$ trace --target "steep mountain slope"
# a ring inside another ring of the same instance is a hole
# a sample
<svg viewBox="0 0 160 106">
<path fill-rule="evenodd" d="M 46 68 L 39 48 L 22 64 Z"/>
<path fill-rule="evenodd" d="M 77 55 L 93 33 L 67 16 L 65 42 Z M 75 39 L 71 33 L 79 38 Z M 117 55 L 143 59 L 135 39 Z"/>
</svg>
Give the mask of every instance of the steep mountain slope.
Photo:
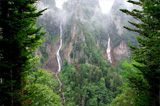
<svg viewBox="0 0 160 106">
<path fill-rule="evenodd" d="M 41 53 L 39 53 L 42 58 L 41 57 L 41 62 L 44 63 L 45 61 L 44 67 L 49 70 L 55 72 L 59 68 L 55 68 L 57 67 L 55 54 L 58 49 L 58 42 L 59 28 L 60 20 L 63 20 L 63 26 L 64 30 L 63 37 L 64 43 L 61 54 L 63 58 L 67 60 L 68 65 L 70 65 L 74 62 L 79 63 L 87 63 L 91 61 L 92 54 L 88 54 L 86 50 L 90 50 L 89 47 L 89 42 L 93 43 L 91 44 L 90 44 L 100 51 L 103 52 L 104 60 L 108 60 L 107 48 L 108 46 L 108 41 L 109 35 L 111 38 L 111 42 L 110 40 L 111 46 L 111 54 L 112 64 L 116 66 L 116 61 L 123 59 L 125 57 L 129 56 L 129 51 L 127 47 L 127 43 L 136 44 L 135 35 L 137 34 L 131 33 L 127 32 L 129 31 L 124 30 L 123 25 L 125 25 L 126 21 L 124 21 L 132 18 L 127 16 L 121 15 L 123 14 L 119 12 L 119 8 L 125 8 L 125 5 L 121 2 L 115 1 L 110 14 L 107 16 L 102 14 L 101 11 L 98 0 L 92 0 L 92 2 L 89 0 L 86 1 L 72 0 L 65 2 L 63 11 L 58 10 L 55 6 L 55 2 L 54 0 L 49 2 L 52 2 L 50 3 L 42 1 L 40 3 L 47 7 L 49 7 L 49 9 L 44 15 L 44 16 L 39 19 L 38 25 L 44 25 L 44 29 L 48 32 L 46 35 L 46 42 L 41 49 Z M 117 51 L 118 46 L 122 48 Z M 123 52 L 121 52 L 121 51 L 123 47 Z M 43 7 L 42 5 L 39 7 Z M 120 58 L 118 57 L 116 56 L 120 56 Z M 93 41 L 88 41 L 91 40 Z M 48 58 L 49 60 L 46 59 Z"/>
<path fill-rule="evenodd" d="M 55 3 L 55 1 L 53 0 L 42 0 L 38 3 L 38 7 L 39 9 L 48 8 L 48 9 L 44 14 L 43 16 L 39 17 L 38 21 L 37 26 L 43 26 L 43 31 L 45 31 L 46 32 L 45 37 L 45 43 L 41 46 L 39 50 L 37 50 L 36 54 L 39 55 L 40 59 L 41 59 L 42 67 L 46 69 L 50 72 L 56 72 L 58 69 L 58 64 L 56 58 L 56 56 L 55 56 L 59 46 L 58 40 L 59 38 L 58 39 L 59 31 L 59 22 L 57 22 L 57 9 Z"/>
<path fill-rule="evenodd" d="M 110 25 L 108 26 L 111 26 L 107 29 L 110 31 L 112 46 L 113 47 L 112 50 L 113 58 L 117 61 L 129 56 L 129 51 L 128 44 L 137 45 L 136 36 L 139 34 L 131 32 L 130 32 L 122 27 L 125 25 L 128 26 L 132 26 L 128 24 L 128 20 L 130 21 L 132 21 L 130 20 L 135 21 L 132 17 L 125 15 L 121 12 L 118 10 L 122 8 L 126 8 L 130 9 L 135 8 L 133 5 L 127 4 L 125 0 L 115 0 L 110 12 L 109 17 L 111 21 Z"/>
<path fill-rule="evenodd" d="M 135 37 L 136 33 L 131 33 L 123 29 L 123 25 L 125 25 L 126 21 L 124 21 L 132 18 L 125 16 L 120 13 L 118 9 L 126 6 L 121 2 L 117 2 L 116 0 L 113 6 L 109 15 L 105 15 L 101 13 L 101 11 L 98 0 L 69 0 L 63 4 L 63 10 L 60 10 L 55 7 L 54 1 L 51 3 L 47 3 L 41 0 L 41 6 L 44 5 L 44 7 L 50 7 L 43 17 L 40 17 L 37 25 L 44 25 L 44 29 L 47 33 L 46 34 L 46 40 L 40 49 L 36 52 L 40 57 L 44 68 L 50 72 L 56 73 L 58 69 L 58 65 L 56 55 L 59 47 L 60 37 L 59 38 L 60 30 L 60 23 L 62 23 L 63 34 L 62 36 L 63 44 L 60 53 L 63 63 L 63 69 L 60 75 L 63 85 L 63 89 L 66 99 L 66 105 L 69 106 L 79 105 L 86 106 L 102 106 L 107 105 L 111 102 L 114 97 L 120 93 L 117 89 L 118 86 L 121 86 L 123 80 L 121 76 L 121 71 L 123 68 L 119 61 L 128 57 L 129 55 L 129 51 L 127 43 L 131 43 L 136 45 Z"/>
<path fill-rule="evenodd" d="M 66 41 L 63 48 L 64 50 L 64 52 L 62 54 L 67 61 L 70 66 L 72 62 L 81 63 L 85 63 L 91 60 L 92 54 L 88 54 L 89 51 L 88 52 L 85 50 L 90 50 L 91 48 L 89 47 L 94 46 L 92 47 L 99 46 L 98 39 L 99 41 L 98 35 L 96 32 L 96 27 L 100 26 L 95 24 L 100 24 L 98 23 L 93 22 L 96 21 L 98 22 L 98 18 L 97 18 L 99 14 L 97 14 L 100 9 L 99 8 L 99 4 L 98 6 L 97 1 L 92 1 L 92 3 L 91 5 L 89 1 L 77 1 L 75 0 L 74 2 L 72 1 L 68 1 L 68 3 L 66 3 L 66 8 L 68 12 L 72 12 L 72 18 L 66 24 L 66 31 L 64 34 L 64 40 Z M 69 8 L 72 7 L 74 8 Z"/>
<path fill-rule="evenodd" d="M 93 40 L 91 45 L 95 47 L 99 51 L 103 52 L 104 59 L 108 61 L 108 56 L 107 51 L 109 35 L 111 38 L 111 54 L 112 64 L 115 65 L 117 61 L 122 59 L 125 57 L 129 56 L 129 51 L 127 45 L 129 43 L 136 45 L 136 38 L 135 40 L 136 33 L 130 33 L 122 27 L 127 24 L 126 20 L 132 20 L 132 18 L 127 16 L 121 15 L 123 14 L 119 12 L 119 8 L 126 8 L 126 7 L 123 3 L 125 2 L 115 1 L 110 14 L 107 16 L 102 14 L 97 0 L 90 2 L 89 0 L 87 1 L 69 0 L 71 1 L 66 2 L 64 6 L 67 11 L 68 12 L 72 13 L 72 18 L 67 22 L 66 27 L 66 33 L 64 33 L 64 38 L 67 42 L 63 45 L 65 45 L 64 50 L 62 53 L 63 57 L 67 60 L 69 66 L 73 62 L 79 62 L 79 60 L 81 60 L 86 63 L 90 62 L 91 60 L 92 55 L 91 53 L 88 57 L 87 53 L 84 48 L 86 47 L 88 51 L 89 43 L 88 45 L 89 40 Z M 117 49 L 118 47 L 121 47 L 118 52 Z M 120 56 L 120 58 L 118 57 L 116 56 Z"/>
</svg>

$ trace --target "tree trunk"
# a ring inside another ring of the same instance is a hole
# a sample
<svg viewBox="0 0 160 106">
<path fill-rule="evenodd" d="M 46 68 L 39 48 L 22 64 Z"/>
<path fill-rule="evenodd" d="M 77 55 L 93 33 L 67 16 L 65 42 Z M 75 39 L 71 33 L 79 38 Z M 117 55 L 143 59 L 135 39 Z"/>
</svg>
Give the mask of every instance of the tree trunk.
<svg viewBox="0 0 160 106">
<path fill-rule="evenodd" d="M 6 40 L 8 40 L 10 35 L 9 32 L 9 27 L 6 21 L 8 20 L 9 12 L 9 8 L 8 1 L 1 1 L 1 19 L 3 20 L 1 24 L 2 30 L 2 38 Z M 4 66 L 2 66 L 2 77 L 4 80 L 4 84 L 8 85 L 11 80 L 12 75 L 11 68 Z M 6 62 L 11 63 L 9 62 L 10 58 L 10 53 L 9 48 L 11 48 L 7 45 L 9 45 L 8 42 L 5 46 L 4 44 L 2 48 L 1 48 L 4 59 L 1 60 L 4 62 Z M 12 106 L 11 103 L 12 101 L 13 103 L 12 97 L 5 92 L 11 92 L 12 89 L 11 86 L 8 86 L 5 90 L 6 91 L 3 91 L 6 98 L 8 98 L 4 101 L 3 102 L 2 104 L 5 106 Z"/>
</svg>

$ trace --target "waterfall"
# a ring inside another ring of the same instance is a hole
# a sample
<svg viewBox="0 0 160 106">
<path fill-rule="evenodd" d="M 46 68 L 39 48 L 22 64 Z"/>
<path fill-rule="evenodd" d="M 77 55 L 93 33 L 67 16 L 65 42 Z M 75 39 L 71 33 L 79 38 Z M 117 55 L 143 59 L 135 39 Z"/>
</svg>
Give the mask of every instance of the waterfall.
<svg viewBox="0 0 160 106">
<path fill-rule="evenodd" d="M 57 74 L 60 73 L 60 72 L 62 68 L 62 60 L 59 53 L 61 49 L 62 45 L 62 37 L 63 31 L 62 26 L 62 22 L 61 22 L 59 27 L 60 31 L 60 45 L 56 55 L 57 56 L 58 66 L 58 70 L 55 76 L 56 76 L 57 79 L 59 83 L 59 89 L 60 93 L 62 93 L 62 98 L 65 104 L 65 99 L 64 92 L 62 92 L 62 91 L 61 88 L 62 90 L 62 85 L 63 85 L 60 79 Z"/>
<path fill-rule="evenodd" d="M 61 70 L 62 62 L 62 60 L 60 56 L 59 52 L 62 46 L 62 32 L 63 34 L 62 27 L 62 22 L 61 22 L 59 27 L 60 31 L 60 45 L 56 55 L 57 55 L 58 67 L 58 72 L 62 71 Z"/>
<path fill-rule="evenodd" d="M 112 63 L 111 54 L 111 46 L 110 41 L 110 37 L 108 35 L 108 43 L 106 44 L 108 44 L 107 48 L 107 52 L 108 60 L 111 64 Z"/>
</svg>

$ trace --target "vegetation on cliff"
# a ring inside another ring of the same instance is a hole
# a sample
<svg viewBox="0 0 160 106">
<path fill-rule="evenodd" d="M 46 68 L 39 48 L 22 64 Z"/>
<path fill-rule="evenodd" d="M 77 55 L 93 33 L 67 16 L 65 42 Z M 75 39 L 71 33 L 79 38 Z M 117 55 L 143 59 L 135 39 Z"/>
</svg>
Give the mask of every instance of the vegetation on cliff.
<svg viewBox="0 0 160 106">
<path fill-rule="evenodd" d="M 160 61 L 160 57 L 159 53 L 160 49 L 159 37 L 160 33 L 160 20 L 159 16 L 160 4 L 159 0 L 154 0 L 150 1 L 146 0 L 128 0 L 131 4 L 135 4 L 131 7 L 127 7 L 123 0 L 115 0 L 110 13 L 106 15 L 101 13 L 101 9 L 98 0 L 69 0 L 64 2 L 62 11 L 56 7 L 55 0 L 42 0 L 38 2 L 34 0 L 23 0 L 19 1 L 7 0 L 9 1 L 3 0 L 0 3 L 0 56 L 0 105 L 9 106 L 17 105 L 30 106 L 61 106 L 65 104 L 67 106 L 145 106 L 159 106 L 160 70 L 159 65 Z M 62 41 L 62 47 L 59 52 L 62 59 L 62 64 L 57 64 L 57 51 L 59 48 L 60 41 Z M 58 66 L 62 68 L 57 74 Z M 44 8 L 49 8 L 46 12 Z M 128 8 L 129 10 L 120 8 Z M 123 15 L 124 11 L 127 15 Z M 125 25 L 125 29 L 121 27 Z M 58 36 L 62 33 L 62 37 Z M 128 48 L 127 44 L 131 44 Z"/>
</svg>

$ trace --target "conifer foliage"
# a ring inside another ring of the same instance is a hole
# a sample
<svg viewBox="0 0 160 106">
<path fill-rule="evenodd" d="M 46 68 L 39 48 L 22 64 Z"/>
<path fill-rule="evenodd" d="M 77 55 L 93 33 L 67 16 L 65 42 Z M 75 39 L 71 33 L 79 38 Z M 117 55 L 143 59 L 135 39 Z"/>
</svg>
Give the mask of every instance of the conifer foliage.
<svg viewBox="0 0 160 106">
<path fill-rule="evenodd" d="M 133 64 L 140 72 L 144 79 L 148 83 L 149 87 L 142 85 L 144 84 L 139 84 L 138 80 L 130 77 L 130 82 L 135 85 L 135 89 L 137 89 L 137 95 L 138 99 L 136 100 L 142 101 L 136 103 L 137 106 L 141 106 L 145 103 L 142 103 L 143 98 L 146 98 L 150 101 L 145 101 L 148 103 L 144 105 L 147 106 L 159 106 L 160 104 L 160 57 L 160 17 L 159 19 L 160 13 L 160 1 L 158 0 L 140 0 L 138 1 L 128 0 L 128 2 L 139 6 L 143 8 L 140 10 L 134 9 L 131 11 L 125 9 L 121 9 L 121 11 L 131 16 L 139 21 L 139 23 L 129 22 L 131 24 L 136 28 L 132 29 L 134 28 L 129 28 L 125 26 L 125 28 L 131 31 L 138 32 L 140 36 L 136 38 L 139 44 L 139 47 L 130 46 L 131 49 L 133 54 L 132 56 L 133 60 L 137 62 L 139 64 Z M 140 98 L 141 92 L 142 94 L 142 90 L 148 91 L 145 93 L 149 92 L 148 93 L 147 97 L 141 97 L 141 100 Z"/>
<path fill-rule="evenodd" d="M 20 91 L 21 85 L 21 80 L 23 76 L 22 73 L 23 73 L 23 69 L 26 65 L 27 60 L 31 59 L 31 55 L 34 51 L 42 42 L 42 36 L 45 34 L 39 30 L 42 28 L 36 28 L 35 26 L 36 22 L 36 18 L 41 15 L 44 10 L 38 11 L 36 9 L 35 0 L 4 0 L 0 1 L 0 24 L 1 22 L 0 29 L 0 78 L 2 79 L 2 83 L 0 85 L 0 103 L 2 103 L 6 106 L 20 105 L 18 101 L 17 103 L 16 96 Z"/>
</svg>

